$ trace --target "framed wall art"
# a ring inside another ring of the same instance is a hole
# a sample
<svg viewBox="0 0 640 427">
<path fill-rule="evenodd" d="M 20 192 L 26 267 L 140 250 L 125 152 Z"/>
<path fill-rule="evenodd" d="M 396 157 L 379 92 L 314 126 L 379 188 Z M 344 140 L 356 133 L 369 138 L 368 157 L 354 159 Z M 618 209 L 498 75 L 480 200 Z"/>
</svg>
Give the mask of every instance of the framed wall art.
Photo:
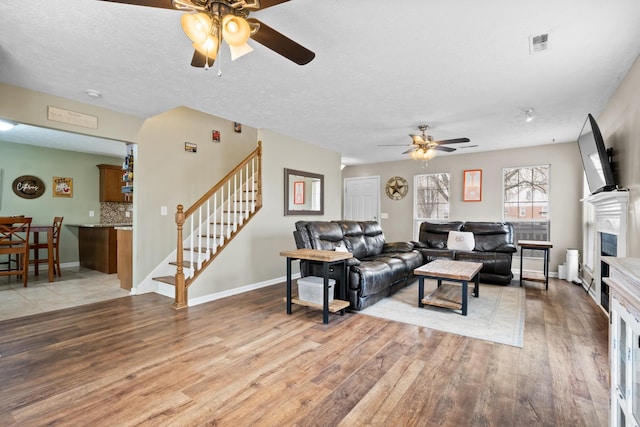
<svg viewBox="0 0 640 427">
<path fill-rule="evenodd" d="M 463 198 L 463 201 L 468 202 L 478 202 L 482 200 L 482 170 L 465 170 L 464 173 Z"/>
<path fill-rule="evenodd" d="M 215 142 L 220 142 L 221 140 L 221 135 L 220 131 L 216 130 L 212 130 L 212 141 Z"/>
<path fill-rule="evenodd" d="M 185 142 L 185 151 L 188 152 L 196 153 L 197 151 L 197 144 L 188 142 Z"/>
<path fill-rule="evenodd" d="M 65 177 L 53 177 L 53 197 L 62 197 L 73 198 L 73 179 Z"/>
</svg>

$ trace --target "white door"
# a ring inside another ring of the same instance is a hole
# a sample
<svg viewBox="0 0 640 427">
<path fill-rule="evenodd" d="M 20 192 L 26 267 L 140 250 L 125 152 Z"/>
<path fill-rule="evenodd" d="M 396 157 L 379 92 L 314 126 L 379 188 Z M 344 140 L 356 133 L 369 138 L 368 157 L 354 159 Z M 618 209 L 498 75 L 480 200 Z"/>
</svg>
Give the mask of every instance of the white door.
<svg viewBox="0 0 640 427">
<path fill-rule="evenodd" d="M 379 220 L 380 203 L 379 199 L 380 191 L 380 176 L 369 177 L 344 178 L 344 212 L 343 219 L 348 220 Z"/>
</svg>

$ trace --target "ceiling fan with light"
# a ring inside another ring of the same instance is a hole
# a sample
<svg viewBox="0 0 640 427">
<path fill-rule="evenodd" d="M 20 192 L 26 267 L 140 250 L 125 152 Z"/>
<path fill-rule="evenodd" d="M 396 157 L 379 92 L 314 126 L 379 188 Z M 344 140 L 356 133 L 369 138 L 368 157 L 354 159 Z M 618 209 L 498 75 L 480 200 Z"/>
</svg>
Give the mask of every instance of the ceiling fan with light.
<svg viewBox="0 0 640 427">
<path fill-rule="evenodd" d="M 212 66 L 218 54 L 222 40 L 230 46 L 232 61 L 254 50 L 247 42 L 250 38 L 297 64 L 304 65 L 314 59 L 316 54 L 263 23 L 257 19 L 248 17 L 250 12 L 265 9 L 290 0 L 240 0 L 236 1 L 222 0 L 101 0 L 110 2 L 185 11 L 181 18 L 181 24 L 185 33 L 193 43 L 194 51 L 191 65 L 195 67 L 202 67 L 207 68 Z"/>
<path fill-rule="evenodd" d="M 444 146 L 448 144 L 463 143 L 471 142 L 469 138 L 459 138 L 437 141 L 433 140 L 432 136 L 426 134 L 427 129 L 429 129 L 429 125 L 421 125 L 417 128 L 421 131 L 421 134 L 409 134 L 413 141 L 409 149 L 403 152 L 402 154 L 409 154 L 412 159 L 417 160 L 431 160 L 437 153 L 437 151 L 451 152 L 456 151 L 456 148 Z M 392 145 L 379 145 L 382 146 L 399 146 L 396 144 Z"/>
</svg>

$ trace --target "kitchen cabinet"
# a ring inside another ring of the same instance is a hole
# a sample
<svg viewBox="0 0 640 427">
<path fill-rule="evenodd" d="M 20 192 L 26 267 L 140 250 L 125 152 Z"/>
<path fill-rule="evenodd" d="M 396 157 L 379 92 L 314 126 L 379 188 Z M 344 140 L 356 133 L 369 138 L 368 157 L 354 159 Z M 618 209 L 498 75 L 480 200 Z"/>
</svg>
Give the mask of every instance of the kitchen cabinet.
<svg viewBox="0 0 640 427">
<path fill-rule="evenodd" d="M 122 179 L 124 173 L 121 166 L 117 165 L 101 164 L 97 165 L 100 170 L 100 185 L 99 189 L 100 193 L 99 202 L 131 202 L 133 198 L 128 198 L 122 191 L 123 182 Z"/>
<path fill-rule="evenodd" d="M 131 290 L 132 286 L 132 236 L 133 232 L 131 227 L 116 227 L 117 237 L 117 268 L 118 276 L 122 289 Z"/>
<path fill-rule="evenodd" d="M 81 266 L 109 274 L 117 273 L 117 234 L 114 226 L 79 226 L 79 257 Z"/>
</svg>

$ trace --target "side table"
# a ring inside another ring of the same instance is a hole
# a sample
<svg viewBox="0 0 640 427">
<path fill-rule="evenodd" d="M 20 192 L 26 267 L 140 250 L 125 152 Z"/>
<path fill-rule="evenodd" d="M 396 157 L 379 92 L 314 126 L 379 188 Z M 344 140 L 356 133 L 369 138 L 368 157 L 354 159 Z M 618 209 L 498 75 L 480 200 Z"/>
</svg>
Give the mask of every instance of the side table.
<svg viewBox="0 0 640 427">
<path fill-rule="evenodd" d="M 550 250 L 553 246 L 550 241 L 543 241 L 521 240 L 517 242 L 520 247 L 520 286 L 522 286 L 524 280 L 526 280 L 545 283 L 545 289 L 548 290 L 549 262 L 549 254 Z M 523 253 L 525 249 L 534 250 L 542 250 L 544 253 L 544 272 L 542 276 L 534 273 L 526 277 L 523 277 Z"/>
<path fill-rule="evenodd" d="M 328 311 L 335 312 L 343 310 L 351 304 L 346 300 L 346 281 L 347 277 L 346 268 L 346 260 L 353 257 L 352 253 L 310 249 L 299 249 L 291 251 L 283 251 L 279 254 L 287 258 L 286 270 L 287 274 L 286 298 L 287 314 L 292 314 L 292 303 L 312 307 L 323 308 L 323 323 L 328 324 Z M 323 266 L 324 289 L 323 290 L 323 302 L 322 306 L 309 302 L 300 300 L 292 297 L 291 265 L 293 260 L 305 260 L 321 262 Z M 339 263 L 343 265 L 339 291 L 340 299 L 334 299 L 330 305 L 328 301 L 329 275 L 329 267 Z"/>
</svg>

